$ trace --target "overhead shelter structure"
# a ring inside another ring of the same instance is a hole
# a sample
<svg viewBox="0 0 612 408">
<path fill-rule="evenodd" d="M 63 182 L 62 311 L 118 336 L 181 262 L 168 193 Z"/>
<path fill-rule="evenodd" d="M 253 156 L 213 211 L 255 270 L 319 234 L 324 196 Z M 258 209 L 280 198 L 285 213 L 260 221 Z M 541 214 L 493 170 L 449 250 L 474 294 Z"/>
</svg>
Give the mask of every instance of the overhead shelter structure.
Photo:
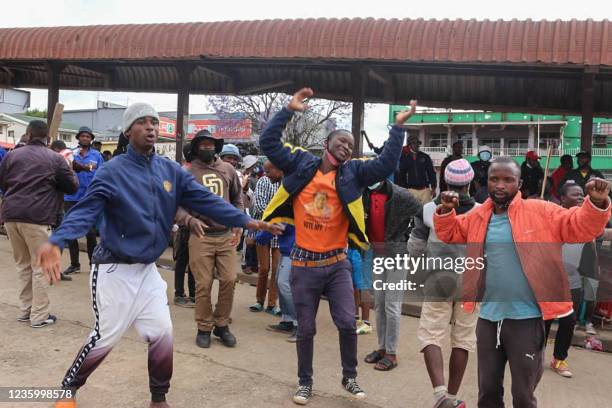
<svg viewBox="0 0 612 408">
<path fill-rule="evenodd" d="M 521 21 L 390 19 L 305 19 L 195 23 L 23 28 L 0 29 L 0 86 L 48 88 L 49 115 L 58 98 L 60 89 L 178 93 L 177 156 L 186 130 L 189 94 L 252 94 L 275 91 L 291 93 L 302 86 L 311 86 L 319 97 L 353 102 L 352 128 L 356 138 L 356 154 L 362 151 L 360 132 L 363 126 L 364 102 L 403 104 L 414 98 L 425 106 L 537 113 L 562 113 L 582 115 L 582 148 L 589 151 L 591 145 L 593 115 L 612 117 L 612 23 L 608 21 Z"/>
</svg>

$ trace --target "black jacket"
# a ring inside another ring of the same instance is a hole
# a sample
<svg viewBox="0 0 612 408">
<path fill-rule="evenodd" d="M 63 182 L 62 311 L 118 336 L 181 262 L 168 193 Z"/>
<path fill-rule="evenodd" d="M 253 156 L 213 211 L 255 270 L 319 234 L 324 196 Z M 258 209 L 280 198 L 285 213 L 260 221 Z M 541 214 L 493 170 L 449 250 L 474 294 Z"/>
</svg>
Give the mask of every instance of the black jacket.
<svg viewBox="0 0 612 408">
<path fill-rule="evenodd" d="M 416 158 L 413 158 L 412 153 L 408 151 L 409 152 L 403 152 L 400 158 L 398 174 L 397 173 L 396 182 L 400 187 L 409 188 L 430 188 L 435 189 L 437 186 L 436 174 L 430 156 L 420 151 L 416 153 Z"/>
<path fill-rule="evenodd" d="M 54 225 L 63 204 L 63 195 L 76 193 L 79 185 L 78 179 L 63 157 L 45 146 L 42 141 L 34 140 L 26 145 L 7 154 L 0 165 L 0 188 L 4 193 L 0 218 L 3 222 L 21 222 L 42 225 Z"/>
</svg>

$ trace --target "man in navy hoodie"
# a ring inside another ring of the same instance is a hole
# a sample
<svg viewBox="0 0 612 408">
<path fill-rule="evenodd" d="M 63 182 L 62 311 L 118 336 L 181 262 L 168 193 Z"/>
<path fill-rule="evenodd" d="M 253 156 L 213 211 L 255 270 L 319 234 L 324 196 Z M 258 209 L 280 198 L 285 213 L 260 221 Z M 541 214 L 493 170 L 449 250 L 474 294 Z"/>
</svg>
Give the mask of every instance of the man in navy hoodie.
<svg viewBox="0 0 612 408">
<path fill-rule="evenodd" d="M 66 215 L 62 224 L 39 251 L 39 262 L 47 279 L 52 283 L 60 281 L 60 252 L 68 241 L 84 236 L 94 223 L 100 213 L 104 215 L 100 230 L 100 243 L 95 249 L 92 262 L 91 285 L 95 323 L 94 329 L 67 372 L 62 384 L 72 398 L 57 402 L 56 407 L 76 407 L 74 392 L 85 383 L 88 377 L 104 359 L 131 325 L 149 344 L 149 383 L 152 397 L 150 407 L 169 407 L 165 400 L 172 374 L 173 356 L 172 328 L 166 291 L 167 286 L 157 270 L 155 262 L 168 245 L 171 227 L 179 205 L 206 216 L 224 225 L 269 231 L 276 234 L 282 232 L 282 227 L 254 220 L 202 186 L 175 162 L 155 154 L 154 145 L 159 135 L 159 116 L 152 106 L 145 103 L 136 103 L 126 109 L 123 119 L 124 133 L 130 141 L 126 154 L 119 156 L 100 168 L 85 195 Z"/>
</svg>

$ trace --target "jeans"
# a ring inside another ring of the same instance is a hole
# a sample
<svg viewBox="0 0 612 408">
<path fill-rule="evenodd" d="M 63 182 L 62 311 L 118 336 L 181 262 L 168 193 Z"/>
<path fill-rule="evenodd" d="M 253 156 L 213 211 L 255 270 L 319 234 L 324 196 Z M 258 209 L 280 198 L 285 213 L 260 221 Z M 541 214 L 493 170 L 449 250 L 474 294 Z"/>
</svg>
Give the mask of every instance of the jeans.
<svg viewBox="0 0 612 408">
<path fill-rule="evenodd" d="M 278 268 L 276 277 L 277 281 L 276 281 L 278 290 L 279 304 L 281 309 L 282 315 L 281 321 L 293 322 L 296 326 L 297 322 L 290 282 L 291 272 L 291 259 L 287 256 L 282 256 Z"/>
<path fill-rule="evenodd" d="M 357 378 L 357 342 L 354 295 L 351 273 L 351 264 L 347 259 L 328 266 L 320 267 L 310 267 L 292 266 L 291 279 L 291 286 L 298 323 L 297 338 L 298 373 L 300 385 L 312 385 L 313 367 L 313 340 L 316 333 L 316 317 L 321 295 L 325 295 L 328 299 L 331 316 L 339 332 L 339 341 L 343 376 L 347 378 Z"/>
</svg>

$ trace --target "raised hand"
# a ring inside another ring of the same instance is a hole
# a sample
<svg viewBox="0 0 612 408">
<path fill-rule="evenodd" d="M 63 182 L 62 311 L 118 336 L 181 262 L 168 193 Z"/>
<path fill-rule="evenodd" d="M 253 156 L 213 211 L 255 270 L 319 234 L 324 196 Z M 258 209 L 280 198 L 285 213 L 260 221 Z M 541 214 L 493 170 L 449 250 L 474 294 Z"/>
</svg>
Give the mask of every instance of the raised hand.
<svg viewBox="0 0 612 408">
<path fill-rule="evenodd" d="M 443 191 L 440 197 L 441 199 L 441 203 L 438 207 L 440 213 L 447 213 L 451 211 L 459 205 L 459 196 L 457 192 L 453 191 Z"/>
<path fill-rule="evenodd" d="M 586 191 L 590 198 L 591 202 L 599 207 L 604 208 L 608 203 L 608 197 L 610 193 L 610 183 L 606 180 L 599 178 L 591 178 L 585 186 Z"/>
<path fill-rule="evenodd" d="M 306 87 L 301 89 L 293 95 L 287 107 L 291 110 L 294 111 L 304 112 L 308 107 L 308 105 L 304 103 L 304 100 L 312 97 L 314 93 L 312 89 Z"/>
<path fill-rule="evenodd" d="M 396 122 L 395 120 L 396 125 L 402 125 L 416 112 L 417 102 L 416 100 L 411 100 L 409 104 L 410 108 L 406 110 L 399 112 L 396 116 Z"/>
</svg>

